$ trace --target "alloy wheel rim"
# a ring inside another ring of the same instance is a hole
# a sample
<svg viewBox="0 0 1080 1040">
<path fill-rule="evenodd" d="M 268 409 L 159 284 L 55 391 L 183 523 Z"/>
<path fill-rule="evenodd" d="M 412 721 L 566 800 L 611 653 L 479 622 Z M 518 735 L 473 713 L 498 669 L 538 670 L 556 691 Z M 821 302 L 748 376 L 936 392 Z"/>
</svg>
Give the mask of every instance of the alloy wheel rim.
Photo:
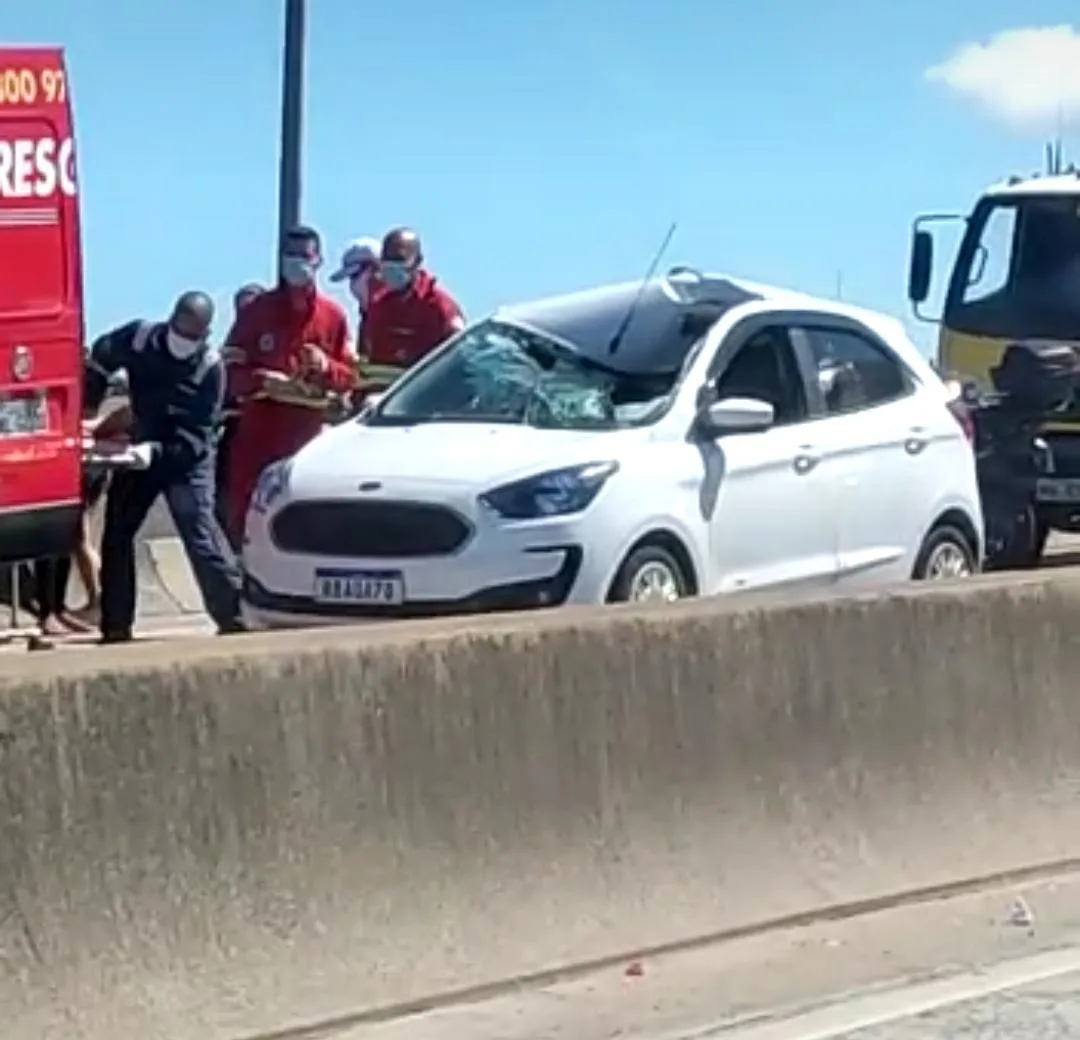
<svg viewBox="0 0 1080 1040">
<path fill-rule="evenodd" d="M 678 578 L 669 566 L 656 560 L 643 566 L 635 573 L 631 582 L 629 598 L 631 602 L 673 602 L 681 598 Z"/>
<path fill-rule="evenodd" d="M 945 543 L 935 548 L 927 562 L 926 575 L 928 579 L 940 579 L 966 577 L 972 575 L 972 569 L 966 552 L 958 545 L 951 543 Z"/>
</svg>

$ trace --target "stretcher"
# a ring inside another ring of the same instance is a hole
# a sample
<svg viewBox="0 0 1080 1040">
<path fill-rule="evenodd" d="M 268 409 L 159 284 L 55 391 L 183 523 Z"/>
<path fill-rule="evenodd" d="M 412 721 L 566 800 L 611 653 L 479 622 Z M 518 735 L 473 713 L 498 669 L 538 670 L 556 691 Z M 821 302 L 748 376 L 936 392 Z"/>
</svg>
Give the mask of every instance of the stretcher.
<svg viewBox="0 0 1080 1040">
<path fill-rule="evenodd" d="M 328 423 L 334 423 L 357 413 L 371 395 L 383 393 L 406 370 L 400 366 L 382 365 L 360 362 L 357 367 L 357 386 L 348 394 L 328 392 L 297 377 L 276 373 L 265 373 L 266 381 L 262 390 L 254 395 L 254 399 L 272 400 L 276 402 L 318 410 L 324 414 Z"/>
<path fill-rule="evenodd" d="M 142 467 L 143 463 L 134 452 L 132 444 L 121 441 L 103 441 L 92 438 L 83 438 L 83 463 L 86 468 L 109 472 Z"/>
<path fill-rule="evenodd" d="M 264 383 L 262 388 L 251 396 L 256 400 L 265 400 L 322 411 L 327 411 L 340 396 L 330 393 L 301 379 L 278 373 L 267 372 L 263 374 Z"/>
</svg>

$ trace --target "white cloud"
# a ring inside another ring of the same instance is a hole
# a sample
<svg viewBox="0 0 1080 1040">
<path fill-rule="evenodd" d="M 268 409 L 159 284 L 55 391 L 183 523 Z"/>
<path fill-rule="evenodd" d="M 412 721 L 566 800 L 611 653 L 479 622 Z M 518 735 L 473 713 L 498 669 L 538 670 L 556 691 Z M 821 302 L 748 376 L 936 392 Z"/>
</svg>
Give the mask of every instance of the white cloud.
<svg viewBox="0 0 1080 1040">
<path fill-rule="evenodd" d="M 984 43 L 974 42 L 963 44 L 944 61 L 925 71 L 926 79 L 944 86 L 1014 127 L 1024 129 L 1052 130 L 1059 122 L 1080 124 L 1080 34 L 1071 25 L 1023 28 L 1001 32 Z"/>
</svg>

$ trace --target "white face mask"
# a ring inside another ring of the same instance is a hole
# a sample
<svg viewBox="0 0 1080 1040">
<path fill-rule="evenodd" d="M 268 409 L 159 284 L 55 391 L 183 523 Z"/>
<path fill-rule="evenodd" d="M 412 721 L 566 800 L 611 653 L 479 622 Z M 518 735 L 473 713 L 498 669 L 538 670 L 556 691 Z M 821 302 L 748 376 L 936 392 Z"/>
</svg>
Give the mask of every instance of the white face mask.
<svg viewBox="0 0 1080 1040">
<path fill-rule="evenodd" d="M 179 360 L 184 360 L 193 356 L 202 347 L 202 341 L 189 339 L 181 336 L 170 328 L 167 333 L 167 348 L 172 355 Z"/>
<path fill-rule="evenodd" d="M 349 283 L 350 292 L 356 300 L 362 310 L 366 309 L 370 296 L 370 285 L 372 273 L 369 269 L 353 277 Z"/>
</svg>

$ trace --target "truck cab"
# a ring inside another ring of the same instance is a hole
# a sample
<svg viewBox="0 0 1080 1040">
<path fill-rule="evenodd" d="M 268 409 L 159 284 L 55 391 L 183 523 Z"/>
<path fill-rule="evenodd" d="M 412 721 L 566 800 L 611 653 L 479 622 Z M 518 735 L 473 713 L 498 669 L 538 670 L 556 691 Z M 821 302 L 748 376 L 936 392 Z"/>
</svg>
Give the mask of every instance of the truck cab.
<svg viewBox="0 0 1080 1040">
<path fill-rule="evenodd" d="M 986 190 L 968 215 L 934 214 L 921 217 L 914 224 L 907 294 L 918 317 L 928 320 L 922 311 L 933 279 L 934 239 L 928 225 L 959 220 L 965 227 L 945 286 L 938 342 L 938 363 L 941 373 L 991 389 L 991 372 L 1010 343 L 1039 341 L 1069 344 L 1080 350 L 1080 174 L 1071 169 L 1056 169 L 1046 176 L 1013 177 Z M 1055 471 L 1039 481 L 1037 514 L 1044 528 L 1080 532 L 1080 400 L 1046 416 L 1044 431 Z"/>
<path fill-rule="evenodd" d="M 82 451 L 81 428 L 84 325 L 79 212 L 72 113 L 63 51 L 56 48 L 0 47 L 0 563 L 69 553 L 75 540 L 80 516 Z"/>
</svg>

